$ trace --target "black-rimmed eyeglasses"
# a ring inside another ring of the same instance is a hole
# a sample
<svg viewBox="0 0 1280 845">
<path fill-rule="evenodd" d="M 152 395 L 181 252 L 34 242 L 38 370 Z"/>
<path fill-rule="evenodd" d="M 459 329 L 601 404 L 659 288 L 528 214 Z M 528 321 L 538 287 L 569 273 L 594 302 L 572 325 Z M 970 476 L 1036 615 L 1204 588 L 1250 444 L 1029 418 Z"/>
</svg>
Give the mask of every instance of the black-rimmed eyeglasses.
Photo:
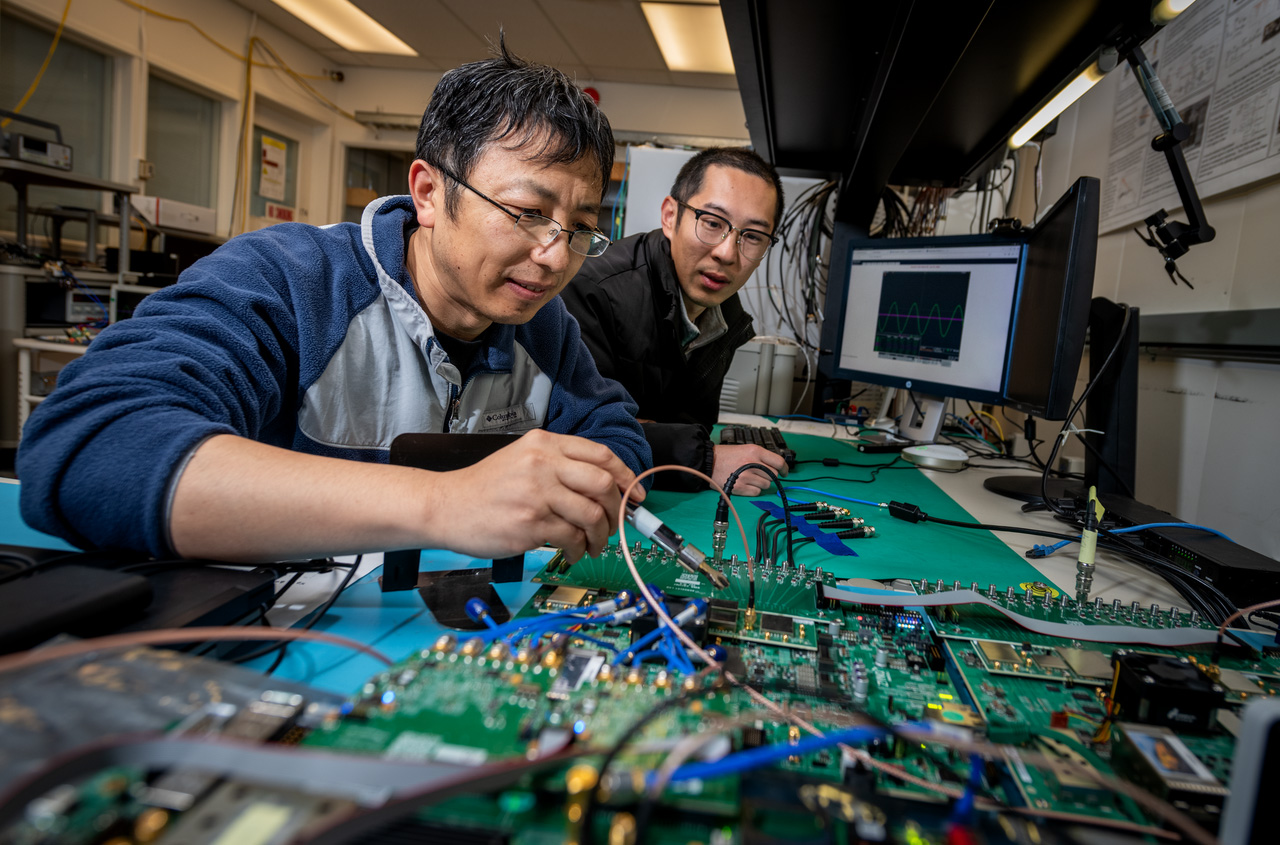
<svg viewBox="0 0 1280 845">
<path fill-rule="evenodd" d="M 497 202 L 441 166 L 436 165 L 438 170 L 509 216 L 515 221 L 515 228 L 532 240 L 544 246 L 550 245 L 562 231 L 569 232 L 568 244 L 570 249 L 579 254 L 589 257 L 596 257 L 602 255 L 611 242 L 609 238 L 595 230 L 583 228 L 568 230 L 556 221 L 548 217 L 530 212 L 515 213 L 502 204 Z"/>
<path fill-rule="evenodd" d="M 694 207 L 683 201 L 676 199 L 679 205 L 691 211 L 695 217 L 695 235 L 702 243 L 713 246 L 719 245 L 734 231 L 739 232 L 736 244 L 743 257 L 750 261 L 758 261 L 762 259 L 769 248 L 777 242 L 777 238 L 764 232 L 755 229 L 734 227 L 730 221 L 720 215 L 710 211 Z"/>
</svg>

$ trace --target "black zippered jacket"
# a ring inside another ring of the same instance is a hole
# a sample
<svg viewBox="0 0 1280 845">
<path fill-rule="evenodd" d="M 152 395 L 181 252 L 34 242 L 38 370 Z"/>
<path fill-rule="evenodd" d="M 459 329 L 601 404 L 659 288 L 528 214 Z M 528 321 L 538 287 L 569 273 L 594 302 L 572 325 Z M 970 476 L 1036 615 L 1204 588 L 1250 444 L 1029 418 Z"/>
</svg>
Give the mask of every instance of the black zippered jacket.
<svg viewBox="0 0 1280 845">
<path fill-rule="evenodd" d="M 579 321 L 582 337 L 603 376 L 619 381 L 639 405 L 638 419 L 656 421 L 643 424 L 645 436 L 653 451 L 654 465 L 677 464 L 698 469 L 710 475 L 714 459 L 710 431 L 718 416 L 721 388 L 735 351 L 754 336 L 754 326 L 736 293 L 720 306 L 728 329 L 720 338 L 694 351 L 686 361 L 680 341 L 683 332 L 682 303 L 669 243 L 661 228 L 614 242 L 601 257 L 588 259 L 561 295 L 570 313 Z M 688 474 L 672 472 L 658 474 L 654 482 L 657 489 L 691 490 L 705 489 L 706 484 Z"/>
</svg>

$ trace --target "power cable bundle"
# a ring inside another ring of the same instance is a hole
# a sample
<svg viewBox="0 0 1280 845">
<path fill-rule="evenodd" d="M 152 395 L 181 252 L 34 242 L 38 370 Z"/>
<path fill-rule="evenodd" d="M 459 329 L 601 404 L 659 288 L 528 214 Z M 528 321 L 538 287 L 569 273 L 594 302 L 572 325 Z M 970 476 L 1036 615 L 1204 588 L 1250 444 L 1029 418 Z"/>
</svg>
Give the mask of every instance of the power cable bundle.
<svg viewBox="0 0 1280 845">
<path fill-rule="evenodd" d="M 771 259 L 765 263 L 765 290 L 768 302 L 805 356 L 806 386 L 794 408 L 800 407 L 813 379 L 822 328 L 829 263 L 829 249 L 834 230 L 833 201 L 838 183 L 829 181 L 808 188 L 793 200 L 774 233 L 779 239 L 778 279 Z M 756 313 L 764 313 L 763 301 L 756 304 Z"/>
</svg>

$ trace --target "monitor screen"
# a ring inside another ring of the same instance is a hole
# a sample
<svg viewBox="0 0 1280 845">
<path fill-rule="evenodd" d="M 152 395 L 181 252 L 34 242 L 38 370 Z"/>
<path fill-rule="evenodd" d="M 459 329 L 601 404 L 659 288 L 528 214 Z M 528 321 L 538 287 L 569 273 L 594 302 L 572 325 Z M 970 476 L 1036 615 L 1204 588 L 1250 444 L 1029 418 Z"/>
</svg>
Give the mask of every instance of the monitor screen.
<svg viewBox="0 0 1280 845">
<path fill-rule="evenodd" d="M 1048 421 L 1065 419 L 1073 400 L 1088 325 L 1097 250 L 1100 184 L 1096 178 L 1082 176 L 1044 216 L 1029 235 L 1025 274 L 1015 318 L 1004 404 Z"/>
<path fill-rule="evenodd" d="M 1026 250 L 1020 241 L 990 236 L 954 236 L 904 239 L 846 239 L 840 260 L 833 262 L 826 328 L 833 342 L 828 368 L 835 377 L 905 388 L 919 394 L 997 403 L 1002 400 L 1011 322 Z"/>
</svg>

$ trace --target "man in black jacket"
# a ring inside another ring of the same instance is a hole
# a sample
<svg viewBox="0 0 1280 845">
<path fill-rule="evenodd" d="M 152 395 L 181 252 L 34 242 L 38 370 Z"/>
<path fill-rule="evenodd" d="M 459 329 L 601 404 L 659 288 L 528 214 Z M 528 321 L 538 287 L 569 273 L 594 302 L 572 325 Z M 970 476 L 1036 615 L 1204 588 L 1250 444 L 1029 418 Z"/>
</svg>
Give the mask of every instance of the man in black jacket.
<svg viewBox="0 0 1280 845">
<path fill-rule="evenodd" d="M 774 168 L 749 149 L 717 148 L 700 152 L 684 164 L 662 206 L 662 228 L 615 242 L 602 257 L 585 265 L 561 294 L 602 374 L 621 382 L 639 405 L 638 415 L 654 455 L 654 465 L 677 464 L 701 470 L 722 486 L 733 471 L 746 463 L 761 463 L 783 474 L 787 466 L 779 455 L 754 445 L 728 446 L 711 444 L 710 429 L 717 419 L 722 383 L 736 350 L 754 336 L 753 320 L 744 310 L 737 293 L 767 253 L 783 208 L 782 184 Z M 771 486 L 768 476 L 755 469 L 742 472 L 732 493 L 754 496 Z M 686 473 L 659 474 L 654 486 L 669 489 L 696 489 L 706 486 Z"/>
</svg>

